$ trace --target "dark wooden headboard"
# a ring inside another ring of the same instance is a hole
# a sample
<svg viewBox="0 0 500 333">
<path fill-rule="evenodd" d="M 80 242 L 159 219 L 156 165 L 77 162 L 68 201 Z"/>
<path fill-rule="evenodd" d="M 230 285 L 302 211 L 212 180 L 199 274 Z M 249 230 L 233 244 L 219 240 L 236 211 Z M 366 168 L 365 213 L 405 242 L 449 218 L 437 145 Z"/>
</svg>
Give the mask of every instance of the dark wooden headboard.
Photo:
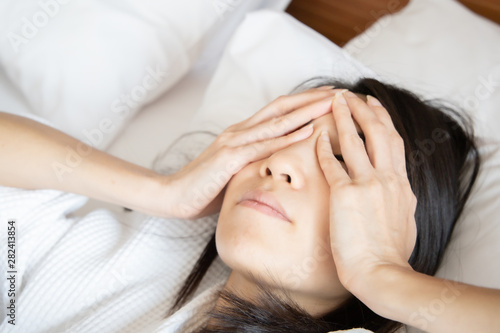
<svg viewBox="0 0 500 333">
<path fill-rule="evenodd" d="M 341 47 L 348 41 L 365 30 L 379 18 L 385 14 L 397 12 L 407 4 L 410 0 L 293 0 L 286 11 L 297 19 L 325 36 Z M 500 24 L 500 0 L 458 0 L 463 4 L 475 12 L 499 24 Z"/>
</svg>

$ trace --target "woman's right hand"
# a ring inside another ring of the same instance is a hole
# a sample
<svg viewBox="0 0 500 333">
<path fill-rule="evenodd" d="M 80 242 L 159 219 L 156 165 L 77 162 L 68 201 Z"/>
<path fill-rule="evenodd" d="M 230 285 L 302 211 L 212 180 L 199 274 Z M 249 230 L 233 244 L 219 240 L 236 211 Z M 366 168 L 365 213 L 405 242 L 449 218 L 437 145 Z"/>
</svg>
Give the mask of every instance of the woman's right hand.
<svg viewBox="0 0 500 333">
<path fill-rule="evenodd" d="M 312 124 L 296 130 L 301 126 L 314 119 L 331 111 L 332 99 L 336 91 L 329 86 L 309 90 L 298 94 L 280 97 L 275 100 L 249 118 L 231 126 L 218 135 L 214 142 L 195 159 L 173 175 L 166 176 L 165 180 L 167 184 L 165 196 L 161 200 L 163 216 L 172 216 L 180 218 L 197 218 L 213 214 L 220 210 L 226 185 L 233 175 L 250 163 L 267 157 L 275 152 L 310 136 L 313 132 Z"/>
</svg>

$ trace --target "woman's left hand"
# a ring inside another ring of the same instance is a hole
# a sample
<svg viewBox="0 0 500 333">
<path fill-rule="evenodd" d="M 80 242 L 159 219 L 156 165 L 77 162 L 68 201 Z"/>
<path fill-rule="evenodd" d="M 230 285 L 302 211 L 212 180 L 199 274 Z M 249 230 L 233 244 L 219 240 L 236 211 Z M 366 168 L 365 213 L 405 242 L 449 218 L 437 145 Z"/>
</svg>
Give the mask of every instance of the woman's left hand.
<svg viewBox="0 0 500 333">
<path fill-rule="evenodd" d="M 414 217 L 417 201 L 411 189 L 406 171 L 403 140 L 397 132 L 387 111 L 376 99 L 368 97 L 368 103 L 355 96 L 345 92 L 346 105 L 341 102 L 345 99 L 338 95 L 334 99 L 332 110 L 336 125 L 342 154 L 347 168 L 347 173 L 334 155 L 327 135 L 327 140 L 318 139 L 317 152 L 320 164 L 330 187 L 330 238 L 332 251 L 339 278 L 344 287 L 371 309 L 381 316 L 430 332 L 490 332 L 500 327 L 500 290 L 475 286 L 430 276 L 414 271 L 408 263 L 416 241 L 416 225 Z M 351 113 L 366 137 L 366 148 L 357 132 Z"/>
<path fill-rule="evenodd" d="M 406 173 L 404 146 L 403 140 L 396 130 L 386 109 L 374 98 L 370 96 L 367 103 L 352 93 L 337 94 L 334 100 L 332 110 L 336 125 L 342 154 L 348 171 L 346 172 L 339 161 L 334 157 L 328 135 L 321 135 L 318 140 L 317 151 L 319 162 L 330 187 L 330 237 L 332 252 L 340 280 L 347 289 L 354 293 L 362 286 L 364 276 L 383 266 L 397 266 L 411 269 L 408 261 L 416 242 L 416 225 L 414 216 L 417 202 Z M 358 123 L 365 136 L 366 146 L 358 134 L 351 114 Z"/>
</svg>

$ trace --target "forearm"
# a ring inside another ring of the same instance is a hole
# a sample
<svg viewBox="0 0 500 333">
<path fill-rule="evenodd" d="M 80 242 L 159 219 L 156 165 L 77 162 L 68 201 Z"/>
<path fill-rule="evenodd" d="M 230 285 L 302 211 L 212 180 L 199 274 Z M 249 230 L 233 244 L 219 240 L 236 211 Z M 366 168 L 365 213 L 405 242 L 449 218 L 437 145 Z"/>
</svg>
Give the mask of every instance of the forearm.
<svg viewBox="0 0 500 333">
<path fill-rule="evenodd" d="M 430 332 L 491 332 L 500 329 L 500 290 L 478 287 L 457 282 L 437 278 L 418 273 L 412 270 L 401 268 L 380 269 L 369 281 L 359 296 L 371 309 L 383 316 L 418 328 Z"/>
<path fill-rule="evenodd" d="M 2 159 L 0 166 L 0 185 L 30 189 L 50 188 L 80 194 L 104 201 L 120 205 L 155 215 L 159 213 L 151 202 L 147 202 L 147 198 L 151 199 L 157 193 L 165 197 L 167 183 L 164 177 L 150 170 L 122 160 L 91 147 L 61 132 L 29 119 L 8 114 L 0 113 L 0 155 Z"/>
</svg>

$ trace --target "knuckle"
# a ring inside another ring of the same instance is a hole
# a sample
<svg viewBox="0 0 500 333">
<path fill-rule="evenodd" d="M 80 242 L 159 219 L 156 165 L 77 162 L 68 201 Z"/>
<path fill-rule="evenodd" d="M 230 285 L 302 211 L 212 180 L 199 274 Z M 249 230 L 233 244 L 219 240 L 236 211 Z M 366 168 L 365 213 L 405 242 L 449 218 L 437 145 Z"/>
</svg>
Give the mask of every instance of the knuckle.
<svg viewBox="0 0 500 333">
<path fill-rule="evenodd" d="M 225 145 L 223 146 L 222 146 L 215 152 L 214 157 L 216 161 L 220 161 L 224 159 L 225 159 L 226 156 L 231 155 L 232 151 L 233 153 L 233 148 Z"/>
<path fill-rule="evenodd" d="M 257 135 L 258 140 L 265 140 L 273 138 L 276 134 L 275 135 L 275 131 L 272 127 L 272 124 L 271 126 L 267 126 L 260 129 Z"/>
<path fill-rule="evenodd" d="M 402 137 L 400 136 L 398 132 L 395 131 L 390 134 L 390 138 L 391 142 L 393 142 L 396 146 L 400 148 L 404 148 L 404 141 Z"/>
<path fill-rule="evenodd" d="M 274 117 L 273 119 L 272 117 L 270 124 L 270 128 L 273 129 L 281 128 L 286 125 L 287 121 L 286 117 Z"/>
<path fill-rule="evenodd" d="M 218 142 L 223 144 L 230 141 L 233 137 L 234 136 L 233 132 L 227 130 L 218 135 L 218 136 L 216 139 Z"/>
<path fill-rule="evenodd" d="M 242 123 L 240 122 L 241 123 L 236 123 L 231 125 L 227 127 L 225 131 L 230 132 L 228 133 L 234 132 L 238 130 Z"/>
<path fill-rule="evenodd" d="M 381 120 L 383 122 L 388 123 L 388 124 L 393 122 L 391 117 L 389 113 L 386 111 L 382 112 L 378 112 L 377 115 Z M 385 108 L 383 107 L 381 108 L 385 110 Z"/>
<path fill-rule="evenodd" d="M 288 96 L 286 95 L 281 95 L 277 97 L 274 101 L 276 104 L 280 105 L 286 102 Z"/>
<path fill-rule="evenodd" d="M 386 126 L 380 121 L 378 120 L 373 120 L 369 123 L 369 127 L 368 127 L 371 133 L 375 135 L 380 135 L 387 132 Z"/>
<path fill-rule="evenodd" d="M 273 108 L 274 111 L 279 113 L 280 110 L 286 109 L 289 103 L 288 102 L 288 97 L 290 97 L 286 95 L 282 95 L 278 97 L 272 102 Z"/>
<path fill-rule="evenodd" d="M 293 108 L 289 108 L 287 109 L 282 109 L 282 112 L 278 113 L 271 120 L 270 118 L 269 127 L 275 132 L 280 133 L 288 132 L 288 130 L 292 129 L 292 125 L 296 122 L 295 127 L 298 125 L 297 120 L 298 122 L 297 116 L 292 112 L 288 112 L 293 110 Z"/>
<path fill-rule="evenodd" d="M 361 146 L 364 146 L 363 140 L 361 138 L 358 134 L 346 133 L 345 133 L 340 136 L 342 142 L 349 144 L 353 144 Z"/>
</svg>

